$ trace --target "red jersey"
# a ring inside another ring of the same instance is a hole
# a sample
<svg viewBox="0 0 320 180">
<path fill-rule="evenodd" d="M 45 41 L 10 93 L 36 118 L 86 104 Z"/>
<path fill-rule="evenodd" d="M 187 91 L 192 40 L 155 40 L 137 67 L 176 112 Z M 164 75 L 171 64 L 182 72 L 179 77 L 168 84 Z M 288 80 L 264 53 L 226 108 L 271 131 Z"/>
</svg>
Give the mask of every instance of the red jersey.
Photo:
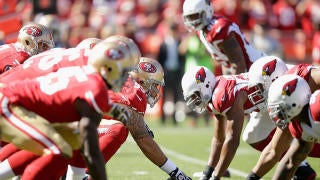
<svg viewBox="0 0 320 180">
<path fill-rule="evenodd" d="M 113 102 L 121 103 L 131 107 L 138 112 L 142 114 L 145 114 L 146 109 L 147 105 L 147 100 L 146 93 L 142 86 L 133 79 L 132 78 L 128 78 L 124 85 L 119 93 L 112 93 L 112 91 L 111 90 L 110 96 L 110 100 Z"/>
<path fill-rule="evenodd" d="M 205 30 L 201 30 L 197 32 L 200 39 L 213 59 L 223 64 L 224 66 L 229 67 L 230 65 L 229 59 L 222 49 L 219 46 L 220 43 L 226 40 L 229 35 L 234 32 L 238 41 L 239 42 L 245 57 L 247 71 L 253 62 L 259 58 L 266 55 L 264 53 L 254 48 L 245 38 L 244 34 L 240 30 L 239 26 L 226 18 L 222 16 L 214 16 L 210 23 Z"/>
<path fill-rule="evenodd" d="M 319 143 L 320 137 L 320 107 L 319 109 L 320 103 L 320 90 L 316 90 L 312 95 L 309 102 L 309 109 L 308 107 L 309 114 L 308 123 L 301 122 L 293 120 L 289 125 L 289 129 L 293 137 L 304 140 L 304 141 L 313 142 L 318 141 Z"/>
<path fill-rule="evenodd" d="M 310 79 L 311 70 L 316 68 L 320 68 L 319 66 L 317 66 L 310 64 L 299 64 L 297 65 L 296 65 L 289 69 L 286 73 L 287 74 L 294 74 L 299 76 L 306 80 L 308 83 L 309 77 Z"/>
<path fill-rule="evenodd" d="M 248 86 L 249 80 L 247 76 L 247 73 L 243 73 L 239 75 L 227 75 L 219 76 L 215 87 L 213 92 L 212 101 L 209 105 L 209 110 L 216 114 L 226 114 L 228 110 L 232 107 L 236 98 L 236 97 L 240 91 L 246 91 L 248 95 L 254 91 L 255 91 L 255 87 L 249 88 Z M 256 105 L 255 107 L 248 98 L 243 107 L 245 111 L 245 113 L 249 113 L 257 109 Z"/>
<path fill-rule="evenodd" d="M 29 53 L 17 47 L 16 47 L 15 43 L 10 43 L 12 44 L 5 44 L 0 46 L 0 74 L 1 74 L 6 71 L 13 67 L 17 66 L 17 65 L 21 64 L 30 57 Z"/>
<path fill-rule="evenodd" d="M 109 106 L 107 87 L 102 77 L 97 73 L 96 73 L 92 67 L 86 66 L 81 67 L 76 66 L 70 67 L 62 68 L 55 72 L 32 79 L 26 79 L 23 81 L 17 81 L 13 83 L 7 83 L 5 87 L 0 90 L 4 97 L 8 99 L 9 103 L 25 107 L 27 109 L 34 112 L 48 120 L 50 122 L 71 122 L 80 120 L 80 116 L 74 105 L 76 99 L 80 98 L 86 101 L 96 112 L 101 114 L 110 110 L 110 104 Z"/>
<path fill-rule="evenodd" d="M 87 56 L 89 50 L 83 49 L 72 48 L 68 49 L 59 48 L 55 48 L 50 50 L 31 57 L 21 65 L 14 68 L 9 72 L 4 73 L 0 77 L 0 82 L 10 82 L 16 80 L 27 79 L 36 77 L 52 72 L 56 72 L 59 68 L 73 66 L 82 66 L 87 64 L 88 58 L 88 54 Z"/>
</svg>

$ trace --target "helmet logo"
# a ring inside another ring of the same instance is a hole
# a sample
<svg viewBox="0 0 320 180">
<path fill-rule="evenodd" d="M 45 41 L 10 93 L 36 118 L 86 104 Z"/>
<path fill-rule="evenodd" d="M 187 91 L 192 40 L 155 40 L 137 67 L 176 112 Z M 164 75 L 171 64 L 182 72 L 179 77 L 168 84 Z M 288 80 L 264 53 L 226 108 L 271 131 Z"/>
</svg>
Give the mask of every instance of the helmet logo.
<svg viewBox="0 0 320 180">
<path fill-rule="evenodd" d="M 91 43 L 89 46 L 90 50 L 91 49 L 97 44 L 95 43 Z"/>
<path fill-rule="evenodd" d="M 143 62 L 139 63 L 139 68 L 144 71 L 150 73 L 155 73 L 157 69 L 156 68 L 153 64 L 146 62 Z"/>
<path fill-rule="evenodd" d="M 196 73 L 195 77 L 197 84 L 202 83 L 205 81 L 206 77 L 206 73 L 204 68 L 202 66 Z"/>
<path fill-rule="evenodd" d="M 30 27 L 26 27 L 22 30 L 24 31 L 29 35 L 34 36 L 32 37 L 37 37 L 42 35 L 42 33 L 41 29 L 35 26 L 28 26 Z"/>
<path fill-rule="evenodd" d="M 296 78 L 290 81 L 285 84 L 284 85 L 282 89 L 282 95 L 285 95 L 290 96 L 295 90 L 297 85 L 298 79 Z"/>
<path fill-rule="evenodd" d="M 276 65 L 276 59 L 273 60 L 264 65 L 262 69 L 262 75 L 265 76 L 265 75 L 269 76 L 275 71 Z"/>
<path fill-rule="evenodd" d="M 105 55 L 109 58 L 114 60 L 118 60 L 123 59 L 124 56 L 123 52 L 117 49 L 113 48 L 109 49 L 105 51 Z"/>
</svg>

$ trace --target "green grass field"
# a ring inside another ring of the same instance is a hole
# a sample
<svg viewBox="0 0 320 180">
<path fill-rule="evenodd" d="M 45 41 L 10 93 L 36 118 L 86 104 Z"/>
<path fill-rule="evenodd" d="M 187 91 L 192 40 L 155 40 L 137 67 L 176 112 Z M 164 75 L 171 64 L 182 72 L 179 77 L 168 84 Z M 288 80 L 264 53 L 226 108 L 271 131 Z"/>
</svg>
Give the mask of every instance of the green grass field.
<svg viewBox="0 0 320 180">
<path fill-rule="evenodd" d="M 160 146 L 167 156 L 173 161 L 188 175 L 194 179 L 198 179 L 199 178 L 192 175 L 196 172 L 201 172 L 206 164 L 209 152 L 209 148 L 213 131 L 212 125 L 206 127 L 202 124 L 200 124 L 196 127 L 189 126 L 189 122 L 187 119 L 185 122 L 179 123 L 177 127 L 173 127 L 170 122 L 164 126 L 160 125 L 160 122 L 155 120 L 148 120 L 148 124 L 155 134 L 155 140 Z M 109 162 L 106 167 L 109 180 L 156 180 L 167 179 L 168 175 L 146 158 L 135 143 L 130 134 L 127 140 L 112 159 Z M 242 140 L 235 157 L 229 168 L 231 172 L 231 178 L 222 178 L 231 180 L 244 179 L 247 174 L 255 164 L 259 156 L 259 152 L 255 150 L 245 143 Z M 311 165 L 318 173 L 319 177 L 316 180 L 320 180 L 320 159 L 308 158 L 308 161 Z M 265 180 L 271 179 L 274 169 L 263 178 Z"/>
</svg>

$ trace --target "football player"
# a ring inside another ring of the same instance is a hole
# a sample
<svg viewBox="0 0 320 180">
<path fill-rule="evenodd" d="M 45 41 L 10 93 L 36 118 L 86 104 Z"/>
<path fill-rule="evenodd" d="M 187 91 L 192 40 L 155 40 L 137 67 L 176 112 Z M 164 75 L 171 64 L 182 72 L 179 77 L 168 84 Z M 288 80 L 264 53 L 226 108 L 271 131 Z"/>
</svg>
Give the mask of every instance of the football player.
<svg viewBox="0 0 320 180">
<path fill-rule="evenodd" d="M 316 90 L 311 97 L 311 90 L 307 81 L 299 76 L 295 75 L 284 75 L 273 83 L 270 88 L 268 102 L 268 107 L 269 115 L 276 124 L 279 129 L 288 129 L 294 138 L 287 152 L 280 162 L 272 179 L 291 179 L 297 169 L 299 164 L 309 155 L 310 156 L 320 158 L 319 143 L 316 147 L 315 144 L 320 138 L 319 125 L 319 97 L 320 91 Z M 306 180 L 315 179 L 315 177 L 307 177 Z"/>
<path fill-rule="evenodd" d="M 98 128 L 100 149 L 103 153 L 104 159 L 106 163 L 115 153 L 126 139 L 128 135 L 128 129 L 142 151 L 146 156 L 150 160 L 173 178 L 180 177 L 188 178 L 172 161 L 167 158 L 153 139 L 153 135 L 143 119 L 143 115 L 145 114 L 147 103 L 152 107 L 157 103 L 161 96 L 161 92 L 160 88 L 164 85 L 163 74 L 163 70 L 160 64 L 156 60 L 144 57 L 140 59 L 138 67 L 129 73 L 130 77 L 123 87 L 120 93 L 116 93 L 110 92 L 110 98 L 112 102 L 124 104 L 131 109 L 129 123 L 124 124 L 119 121 L 110 119 L 112 117 L 104 117 Z M 11 171 L 8 167 L 1 169 L 0 177 L 4 178 L 8 178 L 14 174 L 17 175 L 21 174 L 26 165 L 37 158 L 34 154 L 26 151 L 21 151 L 9 157 L 8 160 L 10 163 Z M 76 153 L 70 162 L 66 179 L 81 179 L 85 177 L 85 164 L 80 153 Z M 45 174 L 56 173 L 51 170 Z M 57 164 L 55 170 L 62 166 Z M 4 172 L 8 174 L 5 176 L 1 176 Z M 24 161 L 24 165 L 21 160 L 22 158 Z"/>
<path fill-rule="evenodd" d="M 0 74 L 22 63 L 30 57 L 37 54 L 45 51 L 55 47 L 55 46 L 51 32 L 46 26 L 40 24 L 34 23 L 28 23 L 21 28 L 16 42 L 15 43 L 5 44 L 0 46 Z"/>
<path fill-rule="evenodd" d="M 272 137 L 271 141 L 263 150 L 258 161 L 246 179 L 259 179 L 272 169 L 276 163 L 280 160 L 283 155 L 288 148 L 292 139 L 291 135 L 288 128 L 281 129 L 277 127 Z M 320 71 L 319 66 L 308 64 L 298 64 L 289 69 L 285 74 L 294 74 L 299 76 L 306 80 L 312 93 L 320 88 Z M 309 164 L 303 163 L 299 167 L 295 174 L 296 178 L 300 177 L 302 179 L 314 179 L 316 176 L 316 172 L 311 168 Z M 311 153 L 317 150 L 315 148 Z"/>
<path fill-rule="evenodd" d="M 104 113 L 109 113 L 125 123 L 128 117 L 127 112 L 121 111 L 122 107 L 115 104 L 109 104 L 108 97 L 108 87 L 114 90 L 120 89 L 123 83 L 121 79 L 131 67 L 135 66 L 134 61 L 130 61 L 129 50 L 115 43 L 101 42 L 88 53 L 88 66 L 76 66 L 61 68 L 56 72 L 51 73 L 31 79 L 27 79 L 3 84 L 0 90 L 2 106 L 0 123 L 1 133 L 1 139 L 14 144 L 19 148 L 27 150 L 39 155 L 45 155 L 40 158 L 57 161 L 62 161 L 66 157 L 71 157 L 76 149 L 82 148 L 85 159 L 88 166 L 90 175 L 95 179 L 106 179 L 105 170 L 97 139 L 97 127 Z M 34 168 L 39 168 L 38 159 L 26 168 L 25 173 L 22 175 L 22 179 L 38 179 L 49 178 L 44 174 L 32 174 Z M 56 59 L 64 58 L 70 61 L 76 58 L 85 58 L 74 54 L 62 53 L 55 56 Z M 77 125 L 73 128 L 74 122 L 78 121 Z"/>
<path fill-rule="evenodd" d="M 162 66 L 156 60 L 149 58 L 141 57 L 137 68 L 130 72 L 129 71 L 130 77 L 122 89 L 120 93 L 111 93 L 110 98 L 112 101 L 126 105 L 130 110 L 130 118 L 127 124 L 118 124 L 118 129 L 124 125 L 129 131 L 139 147 L 146 157 L 174 179 L 178 179 L 178 177 L 186 180 L 190 178 L 185 175 L 171 160 L 167 158 L 155 141 L 153 139 L 153 134 L 148 127 L 143 118 L 148 104 L 152 107 L 156 104 L 161 97 L 161 87 L 164 85 L 163 72 Z M 124 130 L 120 139 L 120 141 L 116 139 L 112 139 L 110 132 L 112 132 L 114 138 L 116 133 L 121 131 L 116 130 L 112 125 L 108 128 L 108 124 L 110 124 L 110 117 L 104 117 L 109 120 L 103 120 L 98 129 L 100 133 L 99 136 L 100 148 L 103 153 L 106 163 L 120 147 L 120 146 L 126 139 L 128 132 Z M 79 162 L 73 162 L 77 166 L 69 166 L 66 180 L 67 179 L 74 179 L 74 176 L 83 178 L 84 170 L 76 175 L 80 168 L 85 166 L 84 162 L 80 167 Z M 82 159 L 79 156 L 78 158 L 74 158 L 76 161 Z M 111 121 L 112 122 L 120 122 L 118 121 Z"/>
<path fill-rule="evenodd" d="M 235 154 L 240 142 L 240 138 L 245 114 L 259 109 L 265 104 L 261 100 L 261 107 L 257 103 L 256 105 L 252 104 L 248 97 L 249 94 L 257 90 L 257 86 L 248 87 L 249 83 L 246 72 L 238 75 L 227 75 L 215 77 L 211 71 L 205 67 L 201 66 L 198 66 L 185 73 L 182 79 L 182 86 L 184 98 L 186 100 L 186 104 L 190 109 L 200 113 L 207 110 L 214 115 L 214 135 L 211 144 L 211 151 L 209 157 L 208 164 L 202 175 L 201 179 L 205 180 L 210 179 L 214 170 L 214 175 L 213 179 L 218 179 L 223 176 L 231 162 Z M 262 98 L 257 96 L 254 98 Z M 257 101 L 260 99 L 254 99 Z"/>
<path fill-rule="evenodd" d="M 273 56 L 266 56 L 259 59 L 253 63 L 249 70 L 248 74 L 250 82 L 252 85 L 260 84 L 261 88 L 249 95 L 249 99 L 255 104 L 253 97 L 258 96 L 265 97 L 262 99 L 267 99 L 268 91 L 270 86 L 272 82 L 287 72 L 288 68 L 287 66 L 292 67 L 291 65 L 287 65 L 280 58 Z M 261 111 L 255 115 L 257 116 L 251 116 L 250 119 L 245 128 L 242 136 L 243 140 L 257 150 L 262 151 L 268 144 L 271 140 L 276 129 L 274 122 L 270 118 L 266 108 L 259 110 Z M 313 170 L 310 166 L 306 167 L 305 162 L 301 164 L 301 168 Z M 301 178 L 298 172 L 296 176 Z"/>
<path fill-rule="evenodd" d="M 259 58 L 265 55 L 264 53 L 254 48 L 246 39 L 244 35 L 240 30 L 239 26 L 225 17 L 216 15 L 214 13 L 210 0 L 185 0 L 183 6 L 183 20 L 185 25 L 189 31 L 196 32 L 199 38 L 202 42 L 213 59 L 218 62 L 222 65 L 222 74 L 237 74 L 247 72 L 252 63 Z"/>
<path fill-rule="evenodd" d="M 1 74 L 0 78 L 0 82 L 10 82 L 18 80 L 22 80 L 36 77 L 52 72 L 56 72 L 59 68 L 73 66 L 82 66 L 87 65 L 88 61 L 88 57 L 90 49 L 94 46 L 95 43 L 100 42 L 99 39 L 93 38 L 88 38 L 79 43 L 76 48 L 65 49 L 61 48 L 55 48 L 29 58 L 24 64 L 20 65 L 5 73 Z M 19 150 L 17 147 L 10 145 L 0 152 L 0 161 L 6 159 L 10 155 Z M 137 50 L 139 52 L 134 52 L 130 49 L 130 57 L 129 61 L 138 62 L 137 54 L 141 54 L 138 48 Z M 115 48 L 117 46 L 124 49 L 129 45 L 123 44 L 114 44 Z M 130 46 L 134 46 L 133 41 L 126 40 L 127 42 L 132 44 Z M 66 54 L 71 58 L 64 58 L 64 54 Z M 122 37 L 122 39 L 126 39 L 126 37 Z M 135 56 L 131 56 L 133 53 Z M 117 40 L 113 42 L 118 42 Z M 136 59 L 132 58 L 135 57 Z"/>
<path fill-rule="evenodd" d="M 266 102 L 268 91 L 271 84 L 274 80 L 285 74 L 288 68 L 284 61 L 278 57 L 272 56 L 264 56 L 253 63 L 249 70 L 248 74 L 250 86 L 255 86 L 260 85 L 260 88 L 248 95 L 250 101 L 254 104 L 258 104 L 262 101 Z M 255 116 L 251 116 L 245 128 L 242 136 L 243 140 L 257 150 L 262 151 L 266 145 L 270 142 L 274 130 L 276 126 L 268 116 L 267 108 L 262 108 Z M 261 97 L 258 102 L 254 101 L 256 96 Z"/>
</svg>

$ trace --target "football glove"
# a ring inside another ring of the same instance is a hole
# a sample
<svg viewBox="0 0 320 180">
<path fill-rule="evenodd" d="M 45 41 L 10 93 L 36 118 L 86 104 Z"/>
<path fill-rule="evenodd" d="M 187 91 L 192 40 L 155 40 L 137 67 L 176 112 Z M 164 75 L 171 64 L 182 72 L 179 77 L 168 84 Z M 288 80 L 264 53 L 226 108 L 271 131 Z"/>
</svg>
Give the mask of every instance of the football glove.
<svg viewBox="0 0 320 180">
<path fill-rule="evenodd" d="M 170 176 L 171 177 L 167 179 L 169 180 L 192 180 L 191 178 L 187 176 L 178 168 L 177 168 L 169 174 Z"/>
</svg>

